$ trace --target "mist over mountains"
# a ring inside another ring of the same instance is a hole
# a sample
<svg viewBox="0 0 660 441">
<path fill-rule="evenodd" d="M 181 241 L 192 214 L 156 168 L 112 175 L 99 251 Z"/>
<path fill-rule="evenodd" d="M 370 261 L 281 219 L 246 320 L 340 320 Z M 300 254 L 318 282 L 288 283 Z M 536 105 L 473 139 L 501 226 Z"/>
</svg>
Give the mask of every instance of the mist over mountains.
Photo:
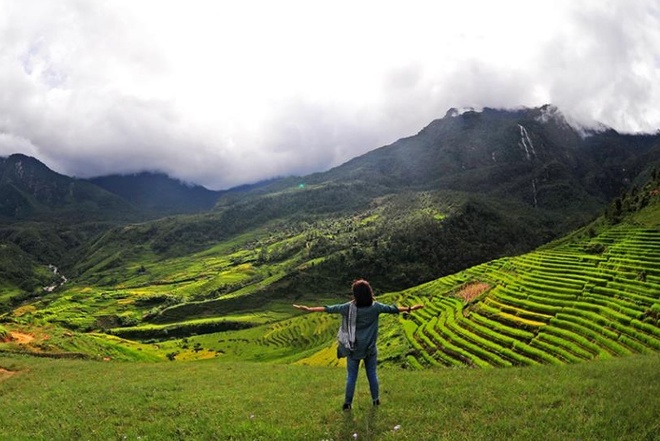
<svg viewBox="0 0 660 441">
<path fill-rule="evenodd" d="M 138 174 L 128 175 L 112 175 L 89 179 L 90 182 L 122 198 L 138 209 L 161 214 L 177 214 L 209 210 L 213 208 L 219 196 L 223 192 L 212 191 L 198 185 L 190 185 L 171 178 L 161 173 L 153 173 L 143 172 Z"/>
</svg>

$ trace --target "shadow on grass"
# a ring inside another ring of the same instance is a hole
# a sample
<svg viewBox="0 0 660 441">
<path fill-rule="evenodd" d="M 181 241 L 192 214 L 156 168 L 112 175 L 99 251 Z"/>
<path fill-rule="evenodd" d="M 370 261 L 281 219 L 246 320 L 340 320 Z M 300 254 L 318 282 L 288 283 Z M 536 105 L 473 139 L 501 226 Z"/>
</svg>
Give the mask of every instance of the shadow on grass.
<svg viewBox="0 0 660 441">
<path fill-rule="evenodd" d="M 335 439 L 340 440 L 376 440 L 385 431 L 378 426 L 378 407 L 370 407 L 366 412 L 354 411 L 343 411 L 343 415 L 342 424 L 338 433 Z"/>
</svg>

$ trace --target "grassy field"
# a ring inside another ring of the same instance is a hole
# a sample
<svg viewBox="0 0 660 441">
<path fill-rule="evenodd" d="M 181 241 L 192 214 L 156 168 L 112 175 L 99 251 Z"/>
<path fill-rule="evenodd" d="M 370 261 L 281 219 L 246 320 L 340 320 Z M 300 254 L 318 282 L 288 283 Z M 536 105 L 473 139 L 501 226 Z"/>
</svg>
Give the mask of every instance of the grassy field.
<svg viewBox="0 0 660 441">
<path fill-rule="evenodd" d="M 660 356 L 653 354 L 570 365 L 498 369 L 448 369 L 419 371 L 385 368 L 380 369 L 382 404 L 379 408 L 371 408 L 366 379 L 360 374 L 354 410 L 348 414 L 340 410 L 343 397 L 344 369 L 337 368 L 251 363 L 225 363 L 214 360 L 184 363 L 104 362 L 77 360 L 58 360 L 0 355 L 0 424 L 3 440 L 217 440 L 639 440 L 652 441 L 660 438 Z"/>
<path fill-rule="evenodd" d="M 247 234 L 195 254 L 154 259 L 145 254 L 100 253 L 79 284 L 69 283 L 51 293 L 25 298 L 0 316 L 0 440 L 170 440 L 258 440 L 381 440 L 660 440 L 660 199 L 617 223 L 603 218 L 558 241 L 526 254 L 498 259 L 402 291 L 379 294 L 379 301 L 426 305 L 412 314 L 384 318 L 380 323 L 379 355 L 383 406 L 371 408 L 365 379 L 361 376 L 354 412 L 341 413 L 345 373 L 334 355 L 334 344 L 339 317 L 326 314 L 306 314 L 292 309 L 291 303 L 329 304 L 345 301 L 347 295 L 336 280 L 319 278 L 314 268 L 339 249 L 317 232 L 296 228 L 265 236 Z M 374 216 L 325 225 L 329 237 L 352 236 L 354 223 L 373 224 Z M 318 283 L 319 292 L 305 293 L 294 288 Z"/>
</svg>

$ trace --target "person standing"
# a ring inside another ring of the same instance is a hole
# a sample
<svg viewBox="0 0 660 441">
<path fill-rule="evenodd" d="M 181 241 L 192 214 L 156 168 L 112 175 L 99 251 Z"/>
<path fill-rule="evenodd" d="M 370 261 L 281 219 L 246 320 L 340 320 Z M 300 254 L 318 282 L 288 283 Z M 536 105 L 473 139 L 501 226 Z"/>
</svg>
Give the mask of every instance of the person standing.
<svg viewBox="0 0 660 441">
<path fill-rule="evenodd" d="M 377 374 L 377 353 L 378 319 L 379 315 L 384 313 L 395 314 L 402 312 L 410 312 L 424 307 L 420 304 L 406 307 L 402 307 L 395 304 L 388 305 L 375 301 L 371 285 L 365 279 L 359 279 L 352 284 L 353 300 L 346 303 L 327 306 L 318 306 L 292 305 L 298 309 L 309 312 L 321 312 L 341 314 L 345 322 L 342 328 L 348 328 L 346 333 L 354 339 L 350 343 L 350 349 L 347 356 L 347 375 L 343 410 L 351 410 L 356 385 L 360 362 L 363 359 L 369 385 L 373 406 L 380 405 L 379 388 L 379 382 Z M 350 312 L 352 307 L 354 312 Z"/>
</svg>

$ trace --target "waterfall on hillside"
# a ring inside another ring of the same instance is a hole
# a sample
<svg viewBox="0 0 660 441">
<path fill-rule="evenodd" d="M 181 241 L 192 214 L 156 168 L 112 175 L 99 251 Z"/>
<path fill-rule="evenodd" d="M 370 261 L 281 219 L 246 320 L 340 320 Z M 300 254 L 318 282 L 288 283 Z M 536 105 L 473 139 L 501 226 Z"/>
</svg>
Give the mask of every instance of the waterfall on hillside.
<svg viewBox="0 0 660 441">
<path fill-rule="evenodd" d="M 527 130 L 523 126 L 519 124 L 521 139 L 519 145 L 524 148 L 526 155 L 527 160 L 531 161 L 530 149 L 533 155 L 536 156 L 536 153 L 532 142 L 529 136 Z"/>
</svg>

